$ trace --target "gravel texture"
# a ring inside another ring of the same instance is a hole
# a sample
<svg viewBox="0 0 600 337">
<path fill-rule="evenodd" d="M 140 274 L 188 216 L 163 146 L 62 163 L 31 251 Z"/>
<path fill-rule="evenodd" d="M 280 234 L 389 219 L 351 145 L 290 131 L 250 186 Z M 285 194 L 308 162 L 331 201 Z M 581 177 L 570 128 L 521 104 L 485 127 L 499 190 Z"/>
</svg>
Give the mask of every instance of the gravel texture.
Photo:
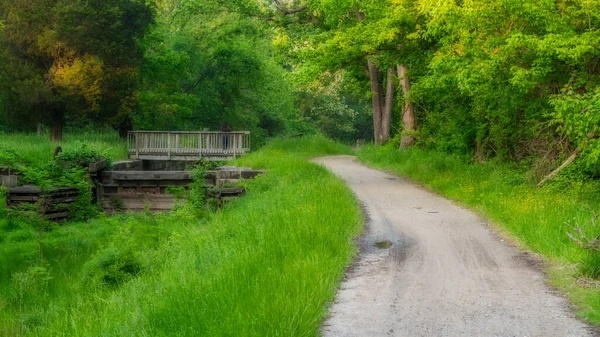
<svg viewBox="0 0 600 337">
<path fill-rule="evenodd" d="M 348 155 L 315 159 L 345 180 L 364 206 L 368 221 L 366 232 L 360 241 L 360 251 L 354 266 L 350 268 L 331 308 L 331 315 L 322 328 L 323 336 L 403 336 L 407 337 L 430 336 L 492 336 L 539 337 L 596 336 L 596 331 L 575 318 L 570 311 L 568 301 L 546 284 L 537 259 L 531 254 L 520 250 L 497 234 L 480 218 L 471 212 L 404 179 L 366 167 Z"/>
</svg>

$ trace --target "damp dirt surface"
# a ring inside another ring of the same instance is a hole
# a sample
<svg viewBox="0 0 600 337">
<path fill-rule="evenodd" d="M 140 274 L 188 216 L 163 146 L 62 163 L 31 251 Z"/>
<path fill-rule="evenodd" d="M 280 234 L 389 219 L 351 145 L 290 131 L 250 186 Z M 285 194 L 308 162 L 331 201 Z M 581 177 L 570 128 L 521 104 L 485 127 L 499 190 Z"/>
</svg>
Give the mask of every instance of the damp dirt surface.
<svg viewBox="0 0 600 337">
<path fill-rule="evenodd" d="M 568 301 L 547 285 L 538 259 L 530 253 L 520 250 L 489 227 L 486 222 L 471 212 L 404 179 L 366 167 L 348 155 L 314 159 L 345 180 L 363 205 L 367 219 L 365 233 L 360 239 L 358 256 L 353 267 L 349 269 L 330 309 L 330 315 L 320 330 L 323 336 L 402 336 L 409 337 L 432 336 L 468 336 L 539 337 L 598 336 L 596 330 L 575 318 L 570 309 Z"/>
</svg>

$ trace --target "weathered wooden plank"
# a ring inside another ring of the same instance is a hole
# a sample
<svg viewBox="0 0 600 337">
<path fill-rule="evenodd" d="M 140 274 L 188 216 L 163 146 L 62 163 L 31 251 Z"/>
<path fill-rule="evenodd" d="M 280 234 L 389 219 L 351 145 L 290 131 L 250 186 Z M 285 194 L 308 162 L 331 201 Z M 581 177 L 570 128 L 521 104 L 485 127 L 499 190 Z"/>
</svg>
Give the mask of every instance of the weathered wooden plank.
<svg viewBox="0 0 600 337">
<path fill-rule="evenodd" d="M 56 221 L 60 219 L 64 219 L 68 218 L 69 213 L 67 212 L 60 212 L 62 213 L 44 214 L 43 216 L 44 218 L 49 220 Z"/>
<path fill-rule="evenodd" d="M 9 188 L 16 187 L 21 177 L 20 175 L 0 175 L 0 186 L 9 187 Z"/>
<path fill-rule="evenodd" d="M 11 195 L 9 198 L 10 201 L 27 201 L 36 202 L 42 198 L 41 196 L 31 196 L 15 195 Z"/>
<path fill-rule="evenodd" d="M 191 172 L 187 171 L 112 171 L 112 179 L 117 180 L 152 180 L 156 181 L 165 180 L 192 180 Z"/>
<path fill-rule="evenodd" d="M 42 189 L 36 186 L 29 185 L 9 189 L 7 196 L 7 206 L 12 208 L 25 204 L 34 204 L 40 201 L 44 206 L 38 207 L 37 210 L 44 218 L 53 221 L 65 220 L 68 216 L 69 208 L 68 204 L 75 202 L 79 193 L 78 189 L 70 187 L 54 187 Z"/>
<path fill-rule="evenodd" d="M 22 185 L 24 186 L 15 187 L 8 190 L 8 194 L 42 194 L 42 191 L 46 194 L 51 194 L 72 193 L 78 193 L 78 190 L 76 188 L 68 187 L 52 187 L 44 188 L 43 191 L 39 187 L 34 185 Z"/>
<path fill-rule="evenodd" d="M 201 159 L 205 160 L 214 161 L 221 161 L 226 160 L 233 159 L 233 155 L 229 154 L 221 153 L 222 152 L 217 153 L 204 150 L 202 157 L 197 154 L 186 154 L 188 155 L 179 154 L 171 155 L 170 160 L 167 154 L 140 154 L 138 159 L 143 160 L 163 160 L 186 161 L 197 161 Z M 242 156 L 239 153 L 238 156 Z"/>
<path fill-rule="evenodd" d="M 93 173 L 95 173 L 103 169 L 107 168 L 107 161 L 106 159 L 102 159 L 102 160 L 92 163 L 90 163 L 88 168 L 88 172 Z"/>
</svg>

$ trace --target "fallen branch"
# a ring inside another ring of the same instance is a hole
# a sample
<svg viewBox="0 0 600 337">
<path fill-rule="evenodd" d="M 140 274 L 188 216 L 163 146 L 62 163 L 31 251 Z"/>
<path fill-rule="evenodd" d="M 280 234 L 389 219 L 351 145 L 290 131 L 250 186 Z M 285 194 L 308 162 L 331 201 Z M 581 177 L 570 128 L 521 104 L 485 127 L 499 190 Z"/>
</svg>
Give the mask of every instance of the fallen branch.
<svg viewBox="0 0 600 337">
<path fill-rule="evenodd" d="M 572 226 L 567 223 L 563 223 L 574 233 L 566 233 L 569 238 L 583 248 L 589 250 L 600 252 L 600 235 L 599 235 L 592 239 L 588 238 L 583 231 L 580 226 Z M 592 219 L 593 228 L 595 226 L 595 221 L 599 215 L 595 215 Z"/>
<path fill-rule="evenodd" d="M 274 3 L 279 11 L 286 15 L 289 15 L 298 13 L 303 11 L 307 9 L 307 6 L 305 5 L 298 8 L 293 9 L 289 9 L 284 6 L 281 2 L 280 0 L 273 0 Z"/>
<path fill-rule="evenodd" d="M 568 166 L 576 159 L 580 152 L 580 148 L 577 148 L 571 156 L 559 167 L 543 178 L 537 185 L 537 187 L 542 187 L 547 181 L 552 179 L 556 177 L 560 172 Z"/>
<path fill-rule="evenodd" d="M 574 152 L 562 165 L 542 179 L 537 185 L 538 188 L 543 186 L 548 180 L 552 179 L 558 175 L 561 171 L 572 163 L 577 157 L 581 151 L 581 147 L 578 147 Z M 597 135 L 595 131 L 594 131 L 587 134 L 587 140 L 585 140 L 584 145 L 588 143 L 588 141 L 594 138 L 596 138 Z"/>
</svg>

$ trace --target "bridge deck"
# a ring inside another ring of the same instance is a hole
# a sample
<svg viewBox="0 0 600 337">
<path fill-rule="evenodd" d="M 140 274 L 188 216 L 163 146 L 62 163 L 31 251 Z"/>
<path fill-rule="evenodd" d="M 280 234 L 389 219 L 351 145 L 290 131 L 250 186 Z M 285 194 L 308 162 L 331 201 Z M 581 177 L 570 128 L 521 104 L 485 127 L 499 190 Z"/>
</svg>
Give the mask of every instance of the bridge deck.
<svg viewBox="0 0 600 337">
<path fill-rule="evenodd" d="M 202 159 L 211 160 L 221 160 L 235 158 L 250 151 L 250 131 L 218 132 L 179 132 L 157 131 L 133 131 L 128 133 L 128 146 L 129 158 L 133 159 L 152 160 L 198 160 Z"/>
</svg>

